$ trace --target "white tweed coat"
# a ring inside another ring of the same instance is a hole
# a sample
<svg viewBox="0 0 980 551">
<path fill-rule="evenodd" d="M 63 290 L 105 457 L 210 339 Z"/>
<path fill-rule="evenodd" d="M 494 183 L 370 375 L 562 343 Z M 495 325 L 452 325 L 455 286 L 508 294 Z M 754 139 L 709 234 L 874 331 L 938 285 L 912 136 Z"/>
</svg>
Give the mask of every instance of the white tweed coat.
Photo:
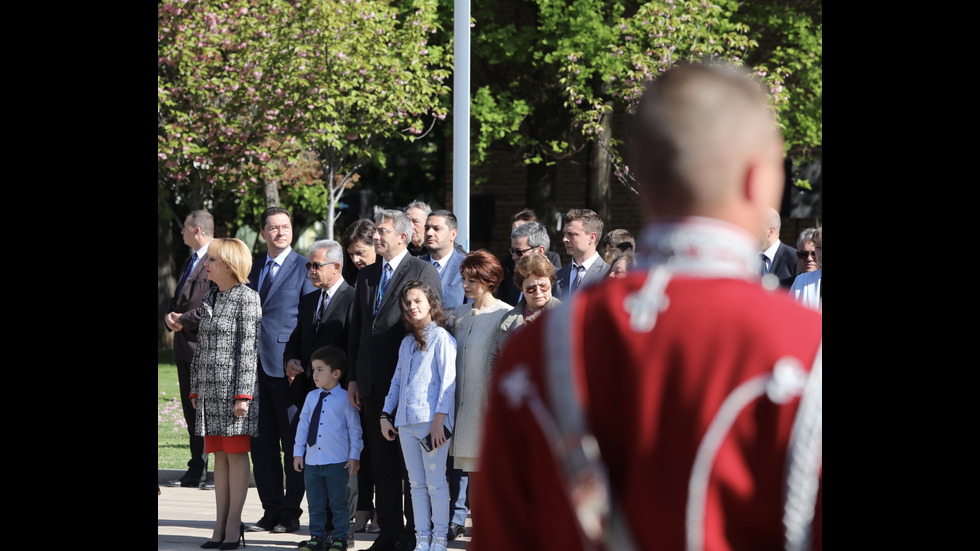
<svg viewBox="0 0 980 551">
<path fill-rule="evenodd" d="M 258 341 L 260 332 L 261 308 L 259 294 L 242 282 L 223 292 L 212 286 L 203 296 L 197 346 L 191 364 L 191 395 L 198 395 L 194 432 L 198 436 L 217 436 L 258 435 L 258 419 L 259 409 L 257 371 Z M 234 396 L 252 396 L 252 401 L 245 416 L 238 418 L 233 415 Z"/>
</svg>

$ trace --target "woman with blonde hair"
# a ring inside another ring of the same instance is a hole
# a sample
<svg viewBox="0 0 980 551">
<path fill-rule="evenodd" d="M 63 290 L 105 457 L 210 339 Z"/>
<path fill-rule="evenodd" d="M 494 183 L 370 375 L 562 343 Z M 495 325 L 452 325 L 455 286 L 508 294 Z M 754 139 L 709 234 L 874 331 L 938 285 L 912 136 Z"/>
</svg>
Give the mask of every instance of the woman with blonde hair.
<svg viewBox="0 0 980 551">
<path fill-rule="evenodd" d="M 197 346 L 192 360 L 190 398 L 195 409 L 195 434 L 205 438 L 205 452 L 214 454 L 216 520 L 211 539 L 200 545 L 205 549 L 238 549 L 240 540 L 244 545 L 244 525 L 241 518 L 250 478 L 250 438 L 257 434 L 258 423 L 257 380 L 258 343 L 262 312 L 258 293 L 247 286 L 252 259 L 249 249 L 241 240 L 233 238 L 217 238 L 210 243 L 204 263 L 208 279 L 215 283 L 203 296 Z"/>
</svg>

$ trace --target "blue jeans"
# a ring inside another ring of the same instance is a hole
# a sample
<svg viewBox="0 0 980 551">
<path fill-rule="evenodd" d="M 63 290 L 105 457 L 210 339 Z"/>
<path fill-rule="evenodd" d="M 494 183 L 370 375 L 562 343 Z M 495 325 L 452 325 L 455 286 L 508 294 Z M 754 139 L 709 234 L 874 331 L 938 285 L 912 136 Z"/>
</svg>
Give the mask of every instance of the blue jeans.
<svg viewBox="0 0 980 551">
<path fill-rule="evenodd" d="M 447 478 L 448 441 L 430 454 L 421 447 L 420 440 L 429 434 L 430 422 L 399 426 L 399 437 L 410 482 L 412 503 L 416 531 L 421 541 L 427 541 L 433 536 L 443 539 L 447 538 L 450 512 L 449 489 Z"/>
<path fill-rule="evenodd" d="M 305 464 L 303 473 L 305 483 L 311 536 L 326 539 L 327 504 L 329 500 L 331 517 L 333 524 L 333 539 L 346 541 L 349 530 L 349 516 L 347 494 L 349 475 L 344 462 L 324 465 L 315 465 Z"/>
</svg>

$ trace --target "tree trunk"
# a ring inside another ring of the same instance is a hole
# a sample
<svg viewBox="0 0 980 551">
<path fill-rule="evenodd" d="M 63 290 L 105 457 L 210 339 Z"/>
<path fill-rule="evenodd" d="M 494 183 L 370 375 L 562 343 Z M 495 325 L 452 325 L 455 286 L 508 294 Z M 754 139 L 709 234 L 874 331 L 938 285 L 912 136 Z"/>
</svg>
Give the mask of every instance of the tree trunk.
<svg viewBox="0 0 980 551">
<path fill-rule="evenodd" d="M 529 208 L 534 210 L 540 222 L 546 227 L 551 238 L 551 250 L 564 254 L 564 248 L 560 246 L 562 228 L 557 226 L 556 188 L 555 184 L 557 171 L 557 163 L 549 166 L 543 163 L 527 165 L 527 181 L 526 202 Z"/>
<path fill-rule="evenodd" d="M 612 163 L 609 154 L 611 111 L 602 115 L 600 122 L 600 128 L 596 140 L 591 144 L 590 161 L 590 176 L 587 194 L 587 206 L 598 214 L 604 223 L 605 231 L 613 228 L 613 223 L 611 219 L 610 205 L 611 193 L 610 188 Z M 607 101 L 605 105 L 608 109 L 612 109 L 612 101 Z M 599 240 L 604 236 L 600 235 Z"/>
<path fill-rule="evenodd" d="M 276 180 L 269 181 L 265 179 L 264 184 L 264 192 L 266 207 L 281 206 L 279 195 L 278 186 L 278 181 Z"/>
<path fill-rule="evenodd" d="M 168 330 L 163 320 L 164 316 L 169 312 L 170 300 L 173 295 L 176 284 L 174 256 L 173 231 L 171 216 L 159 215 L 158 222 L 158 349 L 171 349 L 173 345 L 173 333 Z"/>
</svg>

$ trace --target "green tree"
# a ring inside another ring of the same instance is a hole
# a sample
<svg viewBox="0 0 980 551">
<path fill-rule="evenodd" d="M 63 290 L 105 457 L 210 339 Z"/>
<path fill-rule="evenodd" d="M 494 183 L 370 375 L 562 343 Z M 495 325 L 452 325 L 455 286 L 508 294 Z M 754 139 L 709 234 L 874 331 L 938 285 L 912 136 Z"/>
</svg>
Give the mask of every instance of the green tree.
<svg viewBox="0 0 980 551">
<path fill-rule="evenodd" d="M 332 238 L 334 224 L 340 214 L 336 208 L 344 192 L 354 186 L 362 169 L 373 162 L 383 167 L 386 161 L 385 146 L 393 141 L 414 141 L 425 136 L 446 117 L 449 89 L 448 82 L 452 60 L 448 49 L 432 39 L 442 30 L 437 19 L 437 3 L 430 0 L 410 0 L 399 2 L 350 0 L 304 4 L 302 15 L 294 21 L 297 44 L 284 95 L 298 107 L 289 121 L 289 132 L 318 158 L 328 196 L 326 203 L 327 238 Z"/>
<path fill-rule="evenodd" d="M 158 3 L 158 185 L 162 202 L 170 206 L 185 205 L 185 209 L 237 205 L 250 188 L 261 186 L 267 161 L 276 158 L 283 140 L 268 139 L 276 136 L 276 128 L 268 123 L 267 117 L 275 86 L 273 69 L 289 54 L 266 46 L 279 30 L 272 18 L 289 5 L 275 0 L 230 0 L 226 2 L 169 0 Z M 226 222 L 239 216 L 233 212 L 216 219 Z"/>
<path fill-rule="evenodd" d="M 819 42 L 799 29 L 808 29 L 802 17 L 769 18 L 766 14 L 778 11 L 776 1 L 750 12 L 733 0 L 706 1 L 662 0 L 643 2 L 621 0 L 515 0 L 506 7 L 482 5 L 475 9 L 474 63 L 484 77 L 474 87 L 474 161 L 483 161 L 491 144 L 504 143 L 518 151 L 531 170 L 528 204 L 548 214 L 554 188 L 534 181 L 556 161 L 586 151 L 593 170 L 587 205 L 605 217 L 608 186 L 604 181 L 612 164 L 616 178 L 636 192 L 635 184 L 621 156 L 619 143 L 612 131 L 613 114 L 631 112 L 646 82 L 680 61 L 719 58 L 751 66 L 756 77 L 768 87 L 782 125 L 813 126 L 812 110 L 802 115 L 805 122 L 791 118 L 801 94 L 792 94 L 786 80 L 800 66 L 790 62 L 800 50 L 789 51 L 786 44 L 795 37 L 808 45 L 806 61 L 816 67 L 820 62 Z M 819 74 L 812 74 L 799 84 L 811 86 L 808 100 L 818 107 L 820 102 Z M 787 133 L 787 149 L 801 146 L 801 134 L 797 129 Z M 766 49 L 759 49 L 761 36 L 768 38 Z M 513 19 L 498 17 L 513 10 Z"/>
</svg>

